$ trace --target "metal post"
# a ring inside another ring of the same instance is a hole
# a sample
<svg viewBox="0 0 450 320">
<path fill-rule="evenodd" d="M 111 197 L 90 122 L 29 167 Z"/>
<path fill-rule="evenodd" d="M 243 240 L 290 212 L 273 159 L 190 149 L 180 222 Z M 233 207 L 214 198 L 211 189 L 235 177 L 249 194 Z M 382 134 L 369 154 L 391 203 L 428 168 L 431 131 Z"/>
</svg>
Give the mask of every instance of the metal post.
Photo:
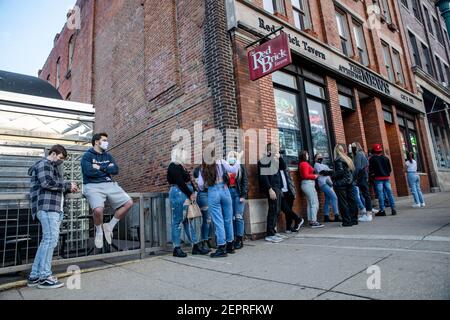
<svg viewBox="0 0 450 320">
<path fill-rule="evenodd" d="M 139 198 L 139 212 L 140 216 L 139 217 L 139 221 L 140 229 L 139 227 L 140 247 L 140 258 L 143 259 L 145 255 L 145 245 L 146 241 L 145 236 L 145 226 L 144 207 L 144 198 L 142 194 L 141 194 Z"/>
<path fill-rule="evenodd" d="M 160 246 L 164 248 L 164 250 L 167 250 L 167 235 L 166 230 L 167 226 L 166 221 L 167 216 L 166 215 L 166 199 L 164 194 L 163 193 L 160 195 L 161 207 L 161 213 L 160 222 L 161 220 L 160 227 L 160 231 L 161 239 Z"/>
</svg>

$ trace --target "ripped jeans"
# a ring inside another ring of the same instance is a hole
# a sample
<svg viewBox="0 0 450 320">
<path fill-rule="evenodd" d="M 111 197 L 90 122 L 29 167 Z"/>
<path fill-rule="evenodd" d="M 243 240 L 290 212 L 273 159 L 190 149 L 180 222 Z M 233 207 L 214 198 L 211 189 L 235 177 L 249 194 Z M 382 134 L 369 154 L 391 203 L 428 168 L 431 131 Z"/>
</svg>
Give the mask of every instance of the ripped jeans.
<svg viewBox="0 0 450 320">
<path fill-rule="evenodd" d="M 235 236 L 243 237 L 244 235 L 244 228 L 245 227 L 244 220 L 244 213 L 245 201 L 243 202 L 240 201 L 240 195 L 237 189 L 238 188 L 231 187 L 233 188 L 229 188 L 232 200 L 233 212 L 233 222 L 234 232 Z"/>
<path fill-rule="evenodd" d="M 197 195 L 197 203 L 201 210 L 202 214 L 201 241 L 208 240 L 209 240 L 210 236 L 211 225 L 212 219 L 211 221 L 211 216 L 208 210 L 208 193 L 203 191 L 199 191 Z"/>
</svg>

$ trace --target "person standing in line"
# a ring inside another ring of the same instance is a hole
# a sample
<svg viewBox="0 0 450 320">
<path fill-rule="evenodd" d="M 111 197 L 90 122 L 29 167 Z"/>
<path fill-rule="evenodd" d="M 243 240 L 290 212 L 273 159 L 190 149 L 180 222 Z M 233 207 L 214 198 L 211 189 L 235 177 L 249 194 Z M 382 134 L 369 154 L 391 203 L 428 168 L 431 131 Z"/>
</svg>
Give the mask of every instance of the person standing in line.
<svg viewBox="0 0 450 320">
<path fill-rule="evenodd" d="M 201 239 L 202 240 L 201 245 L 204 250 L 211 252 L 211 248 L 213 248 L 212 241 L 210 237 L 212 220 L 208 208 L 208 192 L 206 186 L 202 190 L 198 186 L 198 180 L 201 168 L 201 164 L 200 166 L 196 167 L 193 173 L 195 181 L 196 181 L 198 189 L 197 198 L 197 203 L 199 206 L 202 213 Z"/>
<path fill-rule="evenodd" d="M 336 194 L 333 188 L 333 183 L 330 176 L 332 175 L 333 171 L 329 167 L 329 166 L 323 163 L 323 158 L 322 154 L 318 153 L 315 157 L 315 162 L 314 167 L 315 171 L 319 174 L 318 182 L 319 188 L 324 194 L 325 198 L 324 205 L 324 222 L 342 222 L 339 211 L 338 203 L 338 199 Z M 334 221 L 329 218 L 330 204 L 332 205 L 334 216 Z"/>
<path fill-rule="evenodd" d="M 248 197 L 248 175 L 245 166 L 241 164 L 239 168 L 237 173 L 228 173 L 229 177 L 228 181 L 228 185 L 230 193 L 232 199 L 233 215 L 233 222 L 235 239 L 234 244 L 234 249 L 238 250 L 243 248 L 244 245 L 243 242 L 245 228 L 244 217 L 245 201 Z M 237 162 L 238 155 L 236 151 L 232 151 L 228 154 L 227 161 L 231 166 L 235 166 Z"/>
<path fill-rule="evenodd" d="M 415 202 L 412 207 L 415 208 L 425 207 L 424 198 L 421 189 L 420 182 L 420 178 L 417 172 L 417 163 L 414 157 L 414 152 L 408 152 L 408 158 L 405 163 L 407 174 L 407 178 L 409 186 Z"/>
<path fill-rule="evenodd" d="M 390 182 L 390 175 L 392 171 L 390 161 L 383 153 L 383 149 L 381 144 L 375 144 L 373 148 L 374 153 L 369 162 L 369 173 L 373 178 L 375 186 L 375 190 L 378 198 L 380 210 L 375 216 L 386 216 L 385 209 L 384 193 L 387 193 L 391 208 L 391 212 L 393 216 L 397 214 L 395 201 L 393 195 Z"/>
<path fill-rule="evenodd" d="M 314 173 L 314 169 L 309 163 L 309 153 L 306 151 L 302 151 L 300 155 L 300 160 L 299 169 L 301 181 L 301 188 L 306 197 L 307 201 L 307 211 L 309 223 L 310 227 L 314 229 L 323 227 L 325 226 L 317 221 L 317 215 L 319 208 L 319 204 L 318 195 L 315 186 L 315 180 L 317 180 L 319 176 Z"/>
<path fill-rule="evenodd" d="M 198 241 L 195 229 L 185 214 L 187 209 L 186 200 L 190 200 L 191 202 L 195 202 L 197 198 L 196 191 L 191 182 L 191 177 L 189 172 L 184 165 L 187 161 L 188 155 L 185 150 L 176 148 L 172 152 L 172 158 L 167 171 L 167 180 L 170 186 L 169 197 L 172 210 L 172 241 L 174 249 L 173 254 L 174 257 L 184 258 L 188 256 L 181 248 L 181 230 L 183 226 L 185 233 L 192 245 L 192 255 L 204 255 L 208 254 L 209 250 L 207 250 L 201 245 L 201 241 Z"/>
<path fill-rule="evenodd" d="M 281 203 L 281 211 L 285 213 L 286 221 L 286 233 L 294 233 L 298 232 L 304 223 L 304 219 L 299 216 L 298 214 L 293 211 L 293 206 L 296 196 L 296 189 L 290 173 L 290 171 L 283 156 L 280 156 L 279 161 L 279 171 L 281 178 L 282 183 L 281 196 L 282 196 Z M 285 154 L 285 151 L 280 151 L 281 155 Z"/>
<path fill-rule="evenodd" d="M 103 248 L 103 235 L 107 243 L 111 245 L 115 226 L 125 217 L 133 205 L 131 197 L 121 188 L 117 182 L 113 181 L 112 176 L 119 175 L 119 168 L 111 154 L 107 152 L 109 146 L 107 133 L 93 134 L 92 141 L 93 148 L 89 149 L 83 156 L 81 163 L 83 178 L 83 194 L 87 199 L 92 210 L 95 228 L 95 246 L 99 249 Z M 103 215 L 106 201 L 108 199 L 115 213 L 109 223 L 103 223 Z"/>
<path fill-rule="evenodd" d="M 227 184 L 229 179 L 228 173 L 237 174 L 240 167 L 240 161 L 238 158 L 234 166 L 231 166 L 226 160 L 218 159 L 211 164 L 207 164 L 204 159 L 199 175 L 198 182 L 199 189 L 203 189 L 207 188 L 208 192 L 208 209 L 211 215 L 214 224 L 217 244 L 217 250 L 209 255 L 213 258 L 225 257 L 229 254 L 235 254 L 234 245 L 233 218 L 233 211 L 231 194 Z M 242 156 L 239 153 L 239 158 Z"/>
<path fill-rule="evenodd" d="M 72 182 L 64 181 L 61 166 L 68 155 L 66 149 L 60 145 L 56 145 L 51 148 L 47 157 L 40 160 L 30 167 L 28 173 L 31 177 L 30 195 L 31 211 L 33 219 L 37 217 L 40 222 L 42 230 L 42 238 L 34 260 L 31 272 L 27 280 L 28 287 L 37 287 L 41 289 L 55 289 L 63 287 L 64 283 L 59 282 L 57 278 L 52 275 L 51 265 L 54 251 L 58 243 L 61 223 L 63 219 L 64 193 L 78 192 L 78 186 Z"/>
<path fill-rule="evenodd" d="M 339 208 L 343 220 L 342 227 L 350 227 L 354 225 L 358 225 L 358 210 L 355 197 L 353 190 L 354 174 L 355 167 L 350 157 L 347 156 L 343 146 L 338 144 L 334 150 L 334 173 L 332 177 L 336 194 L 338 198 Z"/>
<path fill-rule="evenodd" d="M 369 165 L 369 161 L 365 154 L 363 149 L 359 142 L 355 142 L 351 145 L 354 158 L 355 171 L 354 174 L 355 180 L 355 184 L 359 191 L 357 195 L 358 199 L 361 199 L 359 193 L 362 197 L 364 199 L 363 208 L 360 212 L 361 216 L 360 215 L 359 221 L 364 222 L 368 222 L 372 221 L 372 212 L 373 210 L 369 187 L 369 178 L 368 173 Z M 363 202 L 360 200 L 361 204 Z"/>
</svg>

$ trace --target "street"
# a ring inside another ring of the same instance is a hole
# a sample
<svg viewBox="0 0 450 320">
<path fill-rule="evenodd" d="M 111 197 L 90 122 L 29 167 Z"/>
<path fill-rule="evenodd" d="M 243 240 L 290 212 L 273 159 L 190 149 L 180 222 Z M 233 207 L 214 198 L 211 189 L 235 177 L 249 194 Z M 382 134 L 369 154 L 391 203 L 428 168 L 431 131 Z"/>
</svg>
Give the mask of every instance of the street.
<svg viewBox="0 0 450 320">
<path fill-rule="evenodd" d="M 403 199 L 398 203 L 399 214 L 393 218 L 387 208 L 388 217 L 375 218 L 373 222 L 349 228 L 342 228 L 337 224 L 329 223 L 321 230 L 302 228 L 298 234 L 292 235 L 282 243 L 274 244 L 262 240 L 245 242 L 245 247 L 237 253 L 226 258 L 215 260 L 208 257 L 189 255 L 186 259 L 175 258 L 168 254 L 124 264 L 110 264 L 107 269 L 81 274 L 81 289 L 42 290 L 23 287 L 0 292 L 0 299 L 80 299 L 84 300 L 135 299 L 169 299 L 184 300 L 201 299 L 226 300 L 259 299 L 265 300 L 280 299 L 332 300 L 351 299 L 450 299 L 450 193 L 437 193 L 426 196 L 427 207 L 423 209 L 413 209 L 409 199 Z M 379 270 L 379 278 L 374 278 Z"/>
</svg>

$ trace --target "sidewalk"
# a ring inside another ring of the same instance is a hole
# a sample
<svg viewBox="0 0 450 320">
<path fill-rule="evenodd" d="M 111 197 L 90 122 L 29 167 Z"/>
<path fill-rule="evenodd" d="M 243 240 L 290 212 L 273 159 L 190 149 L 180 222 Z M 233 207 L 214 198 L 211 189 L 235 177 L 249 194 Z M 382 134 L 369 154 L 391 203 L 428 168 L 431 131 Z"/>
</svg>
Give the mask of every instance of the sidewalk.
<svg viewBox="0 0 450 320">
<path fill-rule="evenodd" d="M 450 299 L 450 192 L 426 195 L 427 208 L 413 210 L 409 200 L 398 201 L 398 215 L 377 218 L 371 223 L 366 223 L 350 228 L 342 228 L 333 223 L 328 223 L 324 229 L 316 230 L 304 228 L 297 234 L 278 244 L 269 243 L 262 240 L 245 242 L 245 248 L 227 258 L 215 260 L 208 257 L 193 256 L 183 259 L 173 258 L 170 254 L 122 264 L 112 264 L 106 269 L 81 274 L 81 290 L 70 290 L 66 288 L 55 290 L 45 290 L 22 288 L 0 292 L 0 299 L 83 299 L 87 300 L 130 299 L 175 299 L 180 300 L 203 299 L 316 299 Z M 381 289 L 369 290 L 366 283 L 370 275 L 365 272 L 371 265 L 377 265 L 381 271 Z"/>
</svg>

